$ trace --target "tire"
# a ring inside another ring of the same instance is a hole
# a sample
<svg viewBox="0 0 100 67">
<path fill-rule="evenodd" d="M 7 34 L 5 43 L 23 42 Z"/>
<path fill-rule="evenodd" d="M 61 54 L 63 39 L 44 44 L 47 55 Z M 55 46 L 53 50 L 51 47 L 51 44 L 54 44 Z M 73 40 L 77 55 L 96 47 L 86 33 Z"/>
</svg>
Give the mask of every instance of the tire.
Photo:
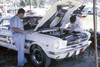
<svg viewBox="0 0 100 67">
<path fill-rule="evenodd" d="M 31 53 L 30 57 L 31 55 L 31 60 L 32 64 L 36 67 L 48 67 L 51 61 L 51 58 L 48 57 L 42 49 L 41 47 L 37 46 L 33 47 L 32 46 Z"/>
<path fill-rule="evenodd" d="M 100 49 L 100 38 L 98 38 L 97 41 L 97 48 Z"/>
<path fill-rule="evenodd" d="M 93 13 L 90 11 L 87 13 L 90 15 Z"/>
</svg>

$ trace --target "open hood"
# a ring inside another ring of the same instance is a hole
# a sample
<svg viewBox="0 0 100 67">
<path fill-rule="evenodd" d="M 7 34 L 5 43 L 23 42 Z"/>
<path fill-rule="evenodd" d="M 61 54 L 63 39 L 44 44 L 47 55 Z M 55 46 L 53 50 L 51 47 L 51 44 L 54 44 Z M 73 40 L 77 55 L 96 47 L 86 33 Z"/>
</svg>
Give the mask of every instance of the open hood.
<svg viewBox="0 0 100 67">
<path fill-rule="evenodd" d="M 60 23 L 60 26 L 58 27 L 64 27 L 66 23 L 67 24 L 69 21 L 70 15 L 71 15 L 73 11 L 79 7 L 79 6 L 83 3 L 79 1 L 81 0 L 62 0 L 64 1 L 59 1 L 57 2 L 53 5 L 51 7 L 45 15 L 41 20 L 34 30 L 35 31 L 39 29 L 40 28 L 44 28 L 53 27 Z"/>
</svg>

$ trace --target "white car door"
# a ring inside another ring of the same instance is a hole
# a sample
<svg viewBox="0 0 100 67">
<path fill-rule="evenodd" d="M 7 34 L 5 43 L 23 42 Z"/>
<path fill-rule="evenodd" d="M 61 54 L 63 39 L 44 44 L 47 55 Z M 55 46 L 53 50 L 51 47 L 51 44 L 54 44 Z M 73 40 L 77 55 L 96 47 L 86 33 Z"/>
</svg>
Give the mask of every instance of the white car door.
<svg viewBox="0 0 100 67">
<path fill-rule="evenodd" d="M 9 29 L 10 21 L 6 19 L 5 19 L 1 21 L 0 24 L 0 46 L 7 47 L 8 48 L 10 48 L 13 49 L 11 48 L 15 49 L 15 45 L 13 43 L 12 38 L 12 34 L 10 30 Z"/>
</svg>

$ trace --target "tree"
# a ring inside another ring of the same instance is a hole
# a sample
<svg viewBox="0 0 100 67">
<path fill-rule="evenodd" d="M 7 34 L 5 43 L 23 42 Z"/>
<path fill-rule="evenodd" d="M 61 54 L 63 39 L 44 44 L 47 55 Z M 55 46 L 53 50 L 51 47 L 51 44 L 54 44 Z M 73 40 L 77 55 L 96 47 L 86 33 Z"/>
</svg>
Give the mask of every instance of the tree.
<svg viewBox="0 0 100 67">
<path fill-rule="evenodd" d="M 45 5 L 45 1 L 47 0 L 33 0 L 33 5 L 37 7 L 40 7 Z"/>
<path fill-rule="evenodd" d="M 20 6 L 25 6 L 25 2 L 23 0 L 20 2 Z"/>
<path fill-rule="evenodd" d="M 37 6 L 38 8 L 39 4 L 38 0 L 33 0 L 33 4 L 36 8 Z"/>
<path fill-rule="evenodd" d="M 31 0 L 24 0 L 26 5 L 30 5 L 31 1 L 30 3 Z"/>
<path fill-rule="evenodd" d="M 39 5 L 40 7 L 45 5 L 46 0 L 40 0 L 40 4 Z"/>
<path fill-rule="evenodd" d="M 20 0 L 20 6 L 26 6 L 31 4 L 32 5 L 36 7 L 40 7 L 45 5 L 46 0 Z"/>
</svg>

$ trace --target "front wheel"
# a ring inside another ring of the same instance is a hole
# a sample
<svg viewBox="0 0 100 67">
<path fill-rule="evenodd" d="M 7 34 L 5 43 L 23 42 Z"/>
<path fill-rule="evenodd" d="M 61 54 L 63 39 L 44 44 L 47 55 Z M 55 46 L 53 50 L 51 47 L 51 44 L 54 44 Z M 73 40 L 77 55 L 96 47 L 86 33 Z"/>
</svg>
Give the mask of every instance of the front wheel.
<svg viewBox="0 0 100 67">
<path fill-rule="evenodd" d="M 51 60 L 45 53 L 42 49 L 41 47 L 37 46 L 31 49 L 31 58 L 32 64 L 36 67 L 48 67 L 51 61 Z"/>
</svg>

